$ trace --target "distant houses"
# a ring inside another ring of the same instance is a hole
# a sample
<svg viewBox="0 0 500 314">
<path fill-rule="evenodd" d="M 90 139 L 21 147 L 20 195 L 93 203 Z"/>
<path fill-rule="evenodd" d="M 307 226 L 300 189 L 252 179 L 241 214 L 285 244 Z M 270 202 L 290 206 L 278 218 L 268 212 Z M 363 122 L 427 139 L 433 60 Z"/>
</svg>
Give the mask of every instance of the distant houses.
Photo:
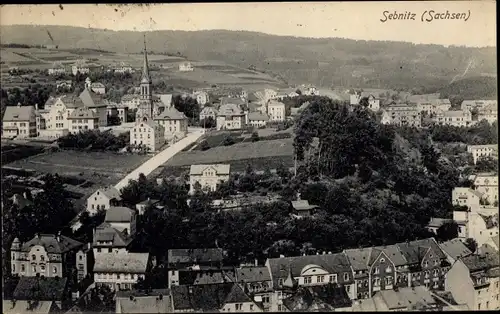
<svg viewBox="0 0 500 314">
<path fill-rule="evenodd" d="M 194 69 L 191 63 L 186 61 L 187 62 L 181 62 L 179 65 L 179 71 L 182 72 L 189 72 L 194 71 Z"/>
<path fill-rule="evenodd" d="M 390 124 L 400 126 L 407 126 L 420 127 L 422 122 L 421 115 L 420 111 L 414 106 L 409 105 L 405 104 L 397 104 L 384 108 L 381 121 L 382 124 Z"/>
<path fill-rule="evenodd" d="M 217 187 L 221 182 L 225 182 L 229 180 L 230 170 L 230 164 L 207 164 L 205 165 L 191 165 L 190 172 L 190 183 L 189 181 L 190 186 L 189 193 L 192 194 L 196 191 L 197 187 L 203 191 L 215 191 Z"/>
</svg>

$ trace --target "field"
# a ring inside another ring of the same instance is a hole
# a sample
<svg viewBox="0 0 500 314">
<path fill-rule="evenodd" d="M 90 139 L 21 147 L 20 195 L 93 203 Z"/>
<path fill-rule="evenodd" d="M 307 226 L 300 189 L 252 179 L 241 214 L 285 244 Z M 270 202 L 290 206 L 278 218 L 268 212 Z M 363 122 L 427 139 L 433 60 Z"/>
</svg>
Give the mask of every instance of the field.
<svg viewBox="0 0 500 314">
<path fill-rule="evenodd" d="M 3 166 L 11 168 L 20 168 L 24 170 L 33 170 L 38 173 L 50 173 L 74 179 L 75 181 L 87 183 L 74 185 L 71 190 L 86 195 L 94 191 L 99 186 L 114 185 L 128 173 L 149 158 L 149 156 L 118 154 L 107 152 L 82 152 L 66 150 L 33 156 L 22 160 L 18 160 Z"/>
</svg>

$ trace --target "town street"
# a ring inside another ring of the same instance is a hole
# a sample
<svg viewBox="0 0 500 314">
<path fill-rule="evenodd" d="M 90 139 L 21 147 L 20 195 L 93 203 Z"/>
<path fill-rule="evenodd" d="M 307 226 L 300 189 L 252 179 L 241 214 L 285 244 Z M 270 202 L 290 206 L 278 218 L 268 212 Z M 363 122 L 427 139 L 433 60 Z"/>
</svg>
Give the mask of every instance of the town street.
<svg viewBox="0 0 500 314">
<path fill-rule="evenodd" d="M 140 172 L 147 176 L 149 174 L 157 168 L 166 162 L 176 154 L 192 143 L 198 140 L 204 133 L 204 129 L 198 129 L 192 128 L 187 136 L 174 144 L 168 147 L 151 158 L 144 163 L 136 169 L 130 173 L 119 182 L 114 187 L 119 190 L 127 185 L 131 179 L 135 180 L 138 179 Z"/>
</svg>

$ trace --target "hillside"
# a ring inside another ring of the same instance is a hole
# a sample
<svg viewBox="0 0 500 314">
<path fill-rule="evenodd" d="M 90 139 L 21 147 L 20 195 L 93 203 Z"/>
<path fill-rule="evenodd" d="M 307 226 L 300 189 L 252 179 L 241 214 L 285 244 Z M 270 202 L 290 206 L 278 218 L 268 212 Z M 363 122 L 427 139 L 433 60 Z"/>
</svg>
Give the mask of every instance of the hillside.
<svg viewBox="0 0 500 314">
<path fill-rule="evenodd" d="M 184 56 L 190 60 L 209 60 L 222 61 L 245 68 L 251 66 L 284 76 L 291 84 L 308 82 L 327 87 L 334 86 L 391 88 L 398 89 L 425 89 L 438 86 L 446 86 L 455 76 L 463 72 L 472 59 L 473 63 L 465 77 L 471 76 L 490 75 L 496 72 L 496 48 L 485 48 L 447 47 L 436 45 L 418 45 L 402 42 L 363 41 L 337 38 L 318 39 L 278 36 L 253 32 L 214 30 L 192 32 L 182 31 L 154 31 L 147 34 L 148 49 L 152 51 Z M 59 26 L 29 26 L 3 26 L 1 30 L 2 43 L 58 45 L 60 49 L 75 48 L 90 48 L 123 53 L 139 52 L 142 48 L 143 33 L 130 31 L 117 31 Z M 54 41 L 48 36 L 49 31 Z"/>
<path fill-rule="evenodd" d="M 492 77 L 481 76 L 483 77 L 472 77 L 453 82 L 449 85 L 442 88 L 435 90 L 440 93 L 442 96 L 447 98 L 451 96 L 459 96 L 465 99 L 497 99 L 497 79 Z"/>
</svg>

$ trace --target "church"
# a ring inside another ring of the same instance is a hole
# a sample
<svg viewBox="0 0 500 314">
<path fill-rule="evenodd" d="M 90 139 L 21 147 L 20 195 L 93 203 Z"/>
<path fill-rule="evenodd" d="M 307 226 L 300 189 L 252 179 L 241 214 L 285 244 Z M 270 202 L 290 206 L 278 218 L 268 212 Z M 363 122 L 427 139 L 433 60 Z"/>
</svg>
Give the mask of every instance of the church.
<svg viewBox="0 0 500 314">
<path fill-rule="evenodd" d="M 133 146 L 137 146 L 142 145 L 148 147 L 151 152 L 157 151 L 159 149 L 165 144 L 165 128 L 154 121 L 153 112 L 154 108 L 152 90 L 152 81 L 149 70 L 146 47 L 146 42 L 144 39 L 144 62 L 142 76 L 140 84 L 140 97 L 139 104 L 136 116 L 136 122 L 130 133 L 130 144 Z"/>
</svg>

